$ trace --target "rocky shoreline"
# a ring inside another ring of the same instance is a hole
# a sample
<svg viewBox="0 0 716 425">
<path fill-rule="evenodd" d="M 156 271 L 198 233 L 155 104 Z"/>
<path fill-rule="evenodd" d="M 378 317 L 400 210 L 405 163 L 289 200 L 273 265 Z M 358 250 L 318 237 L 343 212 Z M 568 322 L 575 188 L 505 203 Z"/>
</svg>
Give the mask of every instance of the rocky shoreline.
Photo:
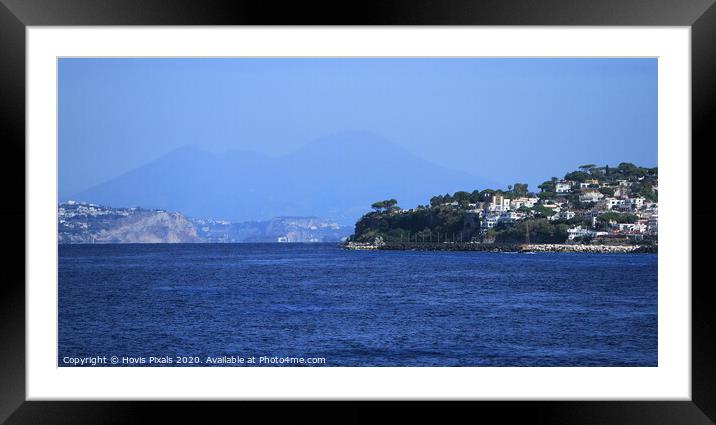
<svg viewBox="0 0 716 425">
<path fill-rule="evenodd" d="M 373 243 L 347 242 L 342 247 L 351 250 L 403 250 L 426 251 L 470 251 L 493 252 L 519 252 L 523 253 L 544 252 L 557 253 L 561 252 L 582 253 L 658 253 L 658 247 L 651 245 L 597 245 L 575 244 L 493 244 L 471 243 L 402 243 L 377 241 Z"/>
</svg>

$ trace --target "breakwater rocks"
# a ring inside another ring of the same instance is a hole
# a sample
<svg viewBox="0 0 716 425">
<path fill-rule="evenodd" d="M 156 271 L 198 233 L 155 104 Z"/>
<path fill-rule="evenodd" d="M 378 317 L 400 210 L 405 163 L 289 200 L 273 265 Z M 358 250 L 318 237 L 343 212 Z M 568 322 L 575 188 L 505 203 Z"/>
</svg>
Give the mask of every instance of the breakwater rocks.
<svg viewBox="0 0 716 425">
<path fill-rule="evenodd" d="M 493 252 L 561 252 L 584 253 L 657 253 L 657 246 L 629 245 L 595 245 L 573 244 L 486 244 L 470 242 L 464 243 L 423 243 L 387 242 L 377 241 L 377 243 L 346 242 L 342 247 L 352 250 L 402 250 L 425 251 L 470 251 Z"/>
<path fill-rule="evenodd" d="M 521 246 L 520 252 L 573 252 L 596 253 L 657 253 L 658 247 L 653 245 L 648 246 L 642 245 L 596 245 L 574 244 L 526 244 Z"/>
<path fill-rule="evenodd" d="M 382 248 L 382 245 L 375 244 L 371 243 L 351 242 L 346 242 L 342 245 L 345 249 L 354 250 L 377 250 Z"/>
</svg>

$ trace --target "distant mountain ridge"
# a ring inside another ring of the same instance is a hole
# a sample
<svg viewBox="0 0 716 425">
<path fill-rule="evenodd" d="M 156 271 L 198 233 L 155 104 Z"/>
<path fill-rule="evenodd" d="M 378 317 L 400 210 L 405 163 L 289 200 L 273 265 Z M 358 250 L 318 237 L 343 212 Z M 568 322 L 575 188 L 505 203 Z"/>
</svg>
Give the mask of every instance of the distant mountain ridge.
<svg viewBox="0 0 716 425">
<path fill-rule="evenodd" d="M 58 206 L 58 243 L 63 244 L 92 243 L 182 243 L 301 242 L 340 242 L 353 232 L 353 228 L 315 217 L 277 217 L 267 221 L 234 223 L 226 221 L 195 219 L 189 219 L 180 213 L 138 208 L 116 208 L 94 204 L 69 201 Z"/>
<path fill-rule="evenodd" d="M 337 223 L 314 217 L 276 217 L 270 220 L 233 223 L 224 221 L 206 220 L 194 220 L 199 235 L 205 242 L 285 242 L 289 243 L 336 242 L 345 240 L 353 231 L 353 226 L 342 226 Z"/>
<path fill-rule="evenodd" d="M 232 151 L 216 154 L 191 146 L 183 147 L 145 165 L 75 195 L 74 199 L 105 205 L 139 205 L 173 211 L 180 211 L 188 216 L 241 221 L 258 221 L 280 216 L 315 216 L 328 217 L 341 223 L 354 223 L 372 202 L 389 197 L 398 198 L 402 205 L 415 206 L 432 194 L 467 187 L 481 188 L 486 183 L 467 173 L 450 170 L 417 157 L 400 147 L 376 135 L 359 132 L 349 132 L 322 138 L 292 153 L 276 158 L 249 152 Z"/>
</svg>

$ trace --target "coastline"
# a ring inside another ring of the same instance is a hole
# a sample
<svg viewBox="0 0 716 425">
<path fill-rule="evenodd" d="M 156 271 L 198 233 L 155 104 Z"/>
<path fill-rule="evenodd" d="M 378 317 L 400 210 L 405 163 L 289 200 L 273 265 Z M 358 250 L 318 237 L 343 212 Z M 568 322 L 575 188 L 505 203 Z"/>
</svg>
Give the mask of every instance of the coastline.
<svg viewBox="0 0 716 425">
<path fill-rule="evenodd" d="M 369 243 L 347 242 L 342 245 L 344 249 L 353 250 L 402 250 L 425 251 L 469 251 L 492 252 L 514 252 L 523 253 L 546 252 L 557 253 L 561 252 L 580 253 L 658 253 L 658 247 L 653 245 L 598 245 L 576 244 L 493 244 L 471 243 L 403 243 L 390 242 L 386 243 Z"/>
</svg>

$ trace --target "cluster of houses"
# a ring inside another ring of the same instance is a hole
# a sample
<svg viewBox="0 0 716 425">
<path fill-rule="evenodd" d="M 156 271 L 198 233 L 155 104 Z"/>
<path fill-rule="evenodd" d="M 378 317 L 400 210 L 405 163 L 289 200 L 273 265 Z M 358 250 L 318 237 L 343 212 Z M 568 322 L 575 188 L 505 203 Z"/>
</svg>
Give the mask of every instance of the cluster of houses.
<svg viewBox="0 0 716 425">
<path fill-rule="evenodd" d="M 475 204 L 469 204 L 471 208 L 466 213 L 476 215 L 480 222 L 480 227 L 483 233 L 501 223 L 510 224 L 525 219 L 529 214 L 528 210 L 534 207 L 540 203 L 540 199 L 536 197 L 527 197 L 509 198 L 502 195 L 493 195 L 491 201 Z"/>
<path fill-rule="evenodd" d="M 63 203 L 58 206 L 58 223 L 60 227 L 69 228 L 75 228 L 88 229 L 88 224 L 86 220 L 90 220 L 105 217 L 111 217 L 120 216 L 125 217 L 130 215 L 138 208 L 130 208 L 118 209 L 106 207 L 91 203 L 80 202 L 72 200 Z"/>
<path fill-rule="evenodd" d="M 568 230 L 568 240 L 603 237 L 639 240 L 648 235 L 656 236 L 658 232 L 658 203 L 632 193 L 631 187 L 636 182 L 625 180 L 619 180 L 615 182 L 604 182 L 594 179 L 581 182 L 564 180 L 556 181 L 554 185 L 554 196 L 523 196 L 517 197 L 511 194 L 494 194 L 488 202 L 469 203 L 467 213 L 472 221 L 479 220 L 481 232 L 484 233 L 501 223 L 512 224 L 537 215 L 546 216 L 550 222 L 565 222 L 570 226 Z M 637 217 L 634 222 L 626 223 L 611 219 L 599 219 L 604 213 L 615 212 Z M 658 186 L 652 186 L 652 191 L 658 191 Z M 445 205 L 457 206 L 456 201 Z M 578 204 L 568 199 L 579 199 Z M 609 191 L 599 191 L 608 187 Z"/>
<path fill-rule="evenodd" d="M 70 200 L 59 205 L 58 210 L 58 216 L 60 220 L 77 217 L 96 217 L 110 215 L 130 216 L 132 212 L 137 210 L 139 208 L 115 208 L 107 207 L 91 203 L 81 202 Z"/>
</svg>

